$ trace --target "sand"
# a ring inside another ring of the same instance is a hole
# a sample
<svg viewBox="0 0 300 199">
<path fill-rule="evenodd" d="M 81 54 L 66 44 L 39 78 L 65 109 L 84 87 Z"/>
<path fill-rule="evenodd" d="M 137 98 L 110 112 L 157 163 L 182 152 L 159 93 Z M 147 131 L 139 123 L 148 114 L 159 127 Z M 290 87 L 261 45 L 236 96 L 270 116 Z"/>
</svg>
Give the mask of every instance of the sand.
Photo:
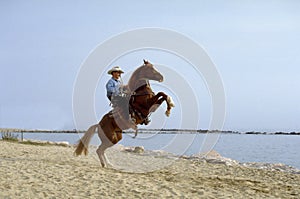
<svg viewBox="0 0 300 199">
<path fill-rule="evenodd" d="M 195 159 L 191 159 L 168 157 L 160 152 L 150 155 L 141 151 L 129 152 L 118 147 L 109 150 L 106 155 L 115 168 L 101 168 L 93 146 L 88 156 L 75 157 L 73 153 L 74 147 L 50 146 L 38 146 L 0 141 L 0 198 L 248 198 L 300 198 L 300 175 L 283 172 L 252 168 L 235 165 L 230 166 L 218 163 L 209 163 Z"/>
</svg>

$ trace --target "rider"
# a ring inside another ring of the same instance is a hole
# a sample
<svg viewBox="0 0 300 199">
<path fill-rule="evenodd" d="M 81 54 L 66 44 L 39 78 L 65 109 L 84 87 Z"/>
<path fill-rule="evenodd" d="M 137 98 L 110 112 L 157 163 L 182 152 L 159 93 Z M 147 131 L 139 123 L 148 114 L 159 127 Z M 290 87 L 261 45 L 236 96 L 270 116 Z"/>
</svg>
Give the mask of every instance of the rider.
<svg viewBox="0 0 300 199">
<path fill-rule="evenodd" d="M 129 100 L 126 95 L 124 95 L 122 82 L 120 81 L 121 77 L 121 74 L 125 72 L 118 66 L 115 66 L 108 71 L 108 74 L 112 75 L 112 78 L 108 80 L 107 85 L 106 83 L 107 97 L 110 100 L 113 107 L 116 108 L 115 110 L 120 113 L 125 121 L 127 121 L 135 125 L 135 119 L 130 117 L 129 108 Z"/>
<path fill-rule="evenodd" d="M 129 107 L 128 106 L 129 102 L 121 95 L 123 94 L 122 92 L 123 86 L 121 80 L 120 82 L 121 74 L 125 72 L 118 66 L 115 66 L 109 70 L 108 73 L 108 74 L 112 75 L 112 76 L 111 80 L 110 78 L 106 85 L 107 95 L 108 98 L 111 102 L 113 106 L 118 106 L 118 104 L 121 104 L 122 107 L 127 109 L 127 111 Z M 143 124 L 147 125 L 150 121 L 149 117 L 146 117 L 144 121 L 143 120 Z M 125 119 L 129 119 L 129 114 L 125 114 Z M 132 118 L 132 121 L 134 121 L 134 118 Z"/>
<path fill-rule="evenodd" d="M 108 98 L 111 102 L 112 96 L 116 96 L 120 94 L 120 90 L 122 85 L 122 82 L 118 79 L 120 79 L 122 73 L 124 73 L 124 71 L 118 66 L 116 66 L 114 67 L 108 71 L 108 74 L 112 75 L 112 76 L 111 80 L 110 78 L 106 85 L 107 95 Z"/>
</svg>

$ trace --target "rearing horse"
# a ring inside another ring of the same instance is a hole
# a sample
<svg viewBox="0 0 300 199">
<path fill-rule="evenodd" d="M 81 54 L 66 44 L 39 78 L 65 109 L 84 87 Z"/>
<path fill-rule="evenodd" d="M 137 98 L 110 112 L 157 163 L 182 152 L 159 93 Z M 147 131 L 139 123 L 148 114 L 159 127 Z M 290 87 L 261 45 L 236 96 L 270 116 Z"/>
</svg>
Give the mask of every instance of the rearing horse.
<svg viewBox="0 0 300 199">
<path fill-rule="evenodd" d="M 90 127 L 88 130 L 80 140 L 75 151 L 75 155 L 81 155 L 83 153 L 87 156 L 89 143 L 96 129 L 98 129 L 98 135 L 101 140 L 101 144 L 96 151 L 99 157 L 102 166 L 104 167 L 109 164 L 104 153 L 106 149 L 119 142 L 122 138 L 122 131 L 131 128 L 136 130 L 135 137 L 137 134 L 137 125 L 142 124 L 147 116 L 152 112 L 153 112 L 165 101 L 167 105 L 166 115 L 169 116 L 171 109 L 174 105 L 171 97 L 162 92 L 155 95 L 150 86 L 149 80 L 161 82 L 163 81 L 163 77 L 154 67 L 150 62 L 144 60 L 144 64 L 134 71 L 128 83 L 124 88 L 129 95 L 128 102 L 126 108 L 121 108 L 116 107 L 111 111 L 103 116 L 100 122 Z M 129 115 L 130 112 L 133 120 L 125 119 L 124 115 Z"/>
</svg>

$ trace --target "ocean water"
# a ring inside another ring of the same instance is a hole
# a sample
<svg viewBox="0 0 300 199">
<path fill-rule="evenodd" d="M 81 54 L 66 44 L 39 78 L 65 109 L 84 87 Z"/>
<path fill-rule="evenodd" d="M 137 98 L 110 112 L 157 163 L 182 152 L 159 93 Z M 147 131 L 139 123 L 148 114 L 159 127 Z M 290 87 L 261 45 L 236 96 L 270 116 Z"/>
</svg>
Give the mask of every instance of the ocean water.
<svg viewBox="0 0 300 199">
<path fill-rule="evenodd" d="M 295 167 L 300 169 L 300 136 L 294 135 L 256 135 L 234 134 L 215 134 L 212 139 L 217 143 L 213 146 L 213 150 L 215 150 L 223 156 L 229 158 L 242 162 L 253 162 L 276 163 L 281 163 Z M 204 142 L 208 135 L 206 134 L 161 134 L 138 134 L 137 138 L 133 139 L 131 134 L 123 134 L 123 139 L 118 143 L 127 146 L 144 146 L 145 149 L 150 150 L 163 150 L 180 155 L 192 155 L 200 152 Z M 24 139 L 30 139 L 52 141 L 67 141 L 71 144 L 75 144 L 83 134 L 50 133 L 23 133 Z M 96 133 L 91 142 L 92 145 L 99 145 L 100 141 Z"/>
</svg>

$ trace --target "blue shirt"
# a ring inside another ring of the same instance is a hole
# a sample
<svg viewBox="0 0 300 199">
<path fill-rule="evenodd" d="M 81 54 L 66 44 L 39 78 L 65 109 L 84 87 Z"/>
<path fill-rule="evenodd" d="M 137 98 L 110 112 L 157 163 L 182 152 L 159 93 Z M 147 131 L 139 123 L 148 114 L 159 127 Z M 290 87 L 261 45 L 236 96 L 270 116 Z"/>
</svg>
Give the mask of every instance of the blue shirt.
<svg viewBox="0 0 300 199">
<path fill-rule="evenodd" d="M 106 87 L 107 93 L 107 97 L 114 95 L 118 95 L 120 93 L 120 89 L 121 83 L 120 81 L 113 78 L 112 78 L 107 82 Z"/>
</svg>

